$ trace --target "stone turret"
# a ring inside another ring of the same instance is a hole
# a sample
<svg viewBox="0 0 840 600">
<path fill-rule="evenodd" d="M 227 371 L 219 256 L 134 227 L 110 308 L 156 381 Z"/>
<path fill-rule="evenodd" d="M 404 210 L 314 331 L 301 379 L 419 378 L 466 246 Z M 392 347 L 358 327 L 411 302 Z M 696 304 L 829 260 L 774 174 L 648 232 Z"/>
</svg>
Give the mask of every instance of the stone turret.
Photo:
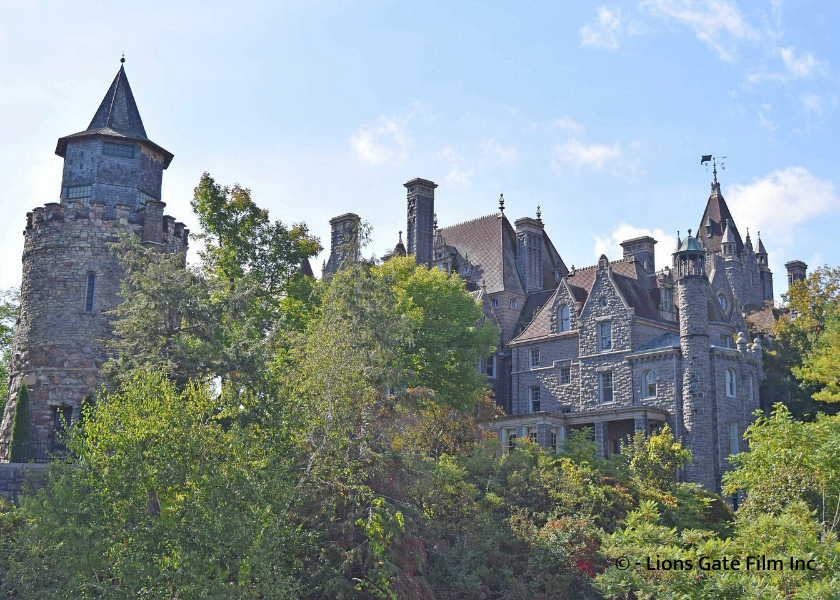
<svg viewBox="0 0 840 600">
<path fill-rule="evenodd" d="M 121 233 L 135 234 L 144 244 L 165 252 L 186 254 L 190 232 L 173 218 L 163 214 L 165 204 L 159 200 L 162 172 L 172 160 L 172 155 L 148 140 L 122 66 L 87 130 L 59 140 L 56 153 L 65 159 L 60 203 L 49 203 L 27 214 L 24 244 L 20 313 L 13 344 L 9 388 L 0 434 L 1 441 L 8 441 L 18 393 L 23 382 L 27 383 L 31 405 L 32 440 L 44 444 L 48 451 L 56 439 L 56 430 L 63 427 L 62 417 L 77 418 L 81 399 L 101 386 L 100 369 L 112 354 L 106 345 L 113 332 L 107 313 L 120 304 L 119 289 L 123 274 L 118 257 L 108 250 L 108 242 L 118 242 Z"/>
<path fill-rule="evenodd" d="M 793 260 L 795 261 L 790 261 L 785 264 L 788 278 L 788 288 L 790 289 L 796 281 L 804 281 L 807 275 L 807 264 L 799 260 Z"/>
<path fill-rule="evenodd" d="M 686 468 L 687 480 L 700 483 L 709 490 L 716 490 L 714 440 L 715 436 L 713 406 L 714 399 L 711 390 L 710 374 L 711 370 L 708 307 L 706 288 L 708 281 L 705 272 L 706 252 L 689 232 L 675 254 L 681 347 L 683 371 L 682 414 L 686 446 L 692 452 L 693 460 Z"/>
</svg>

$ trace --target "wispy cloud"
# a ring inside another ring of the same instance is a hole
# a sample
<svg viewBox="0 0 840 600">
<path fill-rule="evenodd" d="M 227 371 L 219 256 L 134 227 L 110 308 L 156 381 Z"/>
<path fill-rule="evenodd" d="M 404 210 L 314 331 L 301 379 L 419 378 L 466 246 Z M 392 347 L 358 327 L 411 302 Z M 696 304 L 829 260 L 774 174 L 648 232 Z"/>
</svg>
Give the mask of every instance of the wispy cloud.
<svg viewBox="0 0 840 600">
<path fill-rule="evenodd" d="M 727 0 L 644 0 L 638 7 L 648 10 L 654 16 L 675 21 L 691 28 L 700 40 L 710 45 L 716 52 L 719 58 L 726 61 L 733 61 L 737 50 L 737 41 L 760 39 L 760 33 L 744 19 L 735 2 Z"/>
<path fill-rule="evenodd" d="M 611 259 L 617 259 L 622 257 L 623 253 L 620 243 L 627 240 L 643 236 L 650 236 L 656 239 L 660 257 L 669 257 L 676 244 L 676 236 L 667 234 L 661 229 L 652 230 L 645 228 L 638 228 L 624 222 L 614 227 L 612 233 L 601 236 L 593 234 L 593 255 L 597 260 L 602 254 Z M 667 264 L 667 260 L 660 259 L 660 267 Z"/>
<path fill-rule="evenodd" d="M 822 64 L 815 59 L 812 52 L 802 53 L 797 57 L 795 47 L 777 48 L 777 53 L 781 56 L 787 70 L 796 77 L 805 77 L 811 75 L 813 71 Z"/>
<path fill-rule="evenodd" d="M 792 166 L 784 169 L 775 171 L 761 178 L 754 178 L 751 184 L 743 185 L 731 185 L 727 191 L 727 201 L 741 227 L 750 226 L 770 234 L 782 244 L 791 243 L 797 226 L 810 219 L 828 214 L 835 213 L 840 209 L 840 203 L 833 182 L 816 177 L 803 167 Z"/>
<path fill-rule="evenodd" d="M 383 115 L 377 118 L 375 122 L 361 125 L 356 133 L 350 137 L 349 142 L 352 154 L 361 163 L 372 166 L 387 164 L 399 164 L 406 158 L 413 144 L 413 140 L 407 129 L 408 124 L 415 114 L 414 110 L 403 116 L 395 115 L 388 117 Z"/>
<path fill-rule="evenodd" d="M 500 162 L 509 165 L 515 163 L 518 157 L 518 151 L 516 145 L 504 146 L 492 138 L 485 141 L 482 145 L 483 152 L 486 159 L 491 162 Z"/>
<path fill-rule="evenodd" d="M 803 107 L 807 116 L 821 116 L 823 113 L 824 100 L 819 94 L 805 94 L 802 98 Z"/>
<path fill-rule="evenodd" d="M 445 161 L 448 165 L 449 170 L 446 176 L 446 182 L 452 189 L 459 190 L 465 190 L 472 187 L 472 177 L 475 171 L 465 166 L 465 159 L 451 147 L 447 146 L 437 153 L 437 157 Z"/>
<path fill-rule="evenodd" d="M 620 163 L 622 154 L 620 145 L 617 141 L 611 146 L 596 144 L 585 145 L 576 140 L 572 140 L 564 144 L 555 145 L 552 150 L 551 168 L 557 172 L 561 172 L 568 166 L 572 166 L 577 169 L 585 168 L 594 171 L 599 171 L 606 165 Z"/>
<path fill-rule="evenodd" d="M 567 116 L 560 119 L 556 119 L 554 122 L 555 125 L 561 129 L 567 131 L 571 133 L 582 133 L 584 130 L 584 126 L 576 122 L 572 119 Z"/>
<path fill-rule="evenodd" d="M 618 47 L 618 36 L 620 32 L 622 22 L 621 15 L 621 11 L 618 7 L 610 9 L 605 6 L 602 6 L 597 9 L 598 15 L 595 21 L 585 26 L 580 30 L 581 36 L 580 47 L 592 47 L 610 49 L 614 49 Z"/>
</svg>

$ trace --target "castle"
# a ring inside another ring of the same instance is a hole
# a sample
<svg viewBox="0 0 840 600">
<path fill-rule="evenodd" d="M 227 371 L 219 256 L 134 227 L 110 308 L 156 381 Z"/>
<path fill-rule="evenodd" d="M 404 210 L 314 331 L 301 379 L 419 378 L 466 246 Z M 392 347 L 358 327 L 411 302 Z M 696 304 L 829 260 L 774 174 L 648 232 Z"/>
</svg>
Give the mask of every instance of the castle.
<svg viewBox="0 0 840 600">
<path fill-rule="evenodd" d="M 20 295 L 20 311 L 16 327 L 10 367 L 10 384 L 0 432 L 0 441 L 9 441 L 14 410 L 21 384 L 27 383 L 31 407 L 32 438 L 40 455 L 57 445 L 57 432 L 78 416 L 82 399 L 101 385 L 99 370 L 111 355 L 107 343 L 112 334 L 107 313 L 121 301 L 118 294 L 123 274 L 117 257 L 107 249 L 108 242 L 117 242 L 121 233 L 135 233 L 146 247 L 173 253 L 185 253 L 190 235 L 184 224 L 163 213 L 165 205 L 161 200 L 162 175 L 174 155 L 148 139 L 122 64 L 86 131 L 59 138 L 55 153 L 64 159 L 60 201 L 46 204 L 27 214 Z"/>
<path fill-rule="evenodd" d="M 516 439 L 526 437 L 555 451 L 573 429 L 592 429 L 600 457 L 610 457 L 637 430 L 649 432 L 667 424 L 692 452 L 694 459 L 680 476 L 717 492 L 730 455 L 745 450 L 744 430 L 754 419 L 753 412 L 771 403 L 760 394 L 763 380 L 761 335 L 748 334 L 757 317 L 772 313 L 773 277 L 761 238 L 754 247 L 749 234 L 742 238 L 721 192 L 716 170 L 697 234 L 679 239 L 664 268 L 656 270 L 655 239 L 646 236 L 622 242 L 623 256 L 617 261 L 601 256 L 597 264 L 583 269 L 568 268 L 544 227 L 538 206 L 536 216 L 508 221 L 501 196 L 499 212 L 438 229 L 434 206 L 436 183 L 418 178 L 407 182 L 407 248 L 401 237 L 393 251 L 383 256 L 414 255 L 418 263 L 461 277 L 488 319 L 500 327 L 498 350 L 478 364 L 506 415 L 492 424 L 503 444 L 512 449 Z M 354 246 L 353 232 L 362 219 L 350 213 L 331 219 L 331 254 L 322 271 L 325 276 L 335 271 Z M 804 278 L 807 266 L 799 260 L 786 263 L 789 285 Z"/>
<path fill-rule="evenodd" d="M 761 389 L 764 376 L 760 335 L 750 339 L 748 324 L 767 314 L 773 300 L 773 278 L 763 241 L 742 238 L 723 197 L 715 170 L 710 194 L 697 231 L 679 239 L 664 268 L 656 270 L 655 240 L 647 236 L 622 242 L 623 257 L 613 261 L 602 255 L 597 264 L 583 269 L 568 268 L 546 230 L 540 214 L 508 221 L 501 196 L 498 212 L 439 229 L 435 212 L 435 182 L 418 178 L 405 183 L 407 198 L 406 245 L 401 239 L 387 256 L 413 255 L 418 263 L 462 278 L 487 318 L 499 327 L 498 351 L 477 364 L 506 414 L 492 424 L 504 445 L 512 448 L 516 439 L 526 437 L 556 450 L 573 429 L 591 428 L 601 457 L 619 452 L 621 442 L 637 430 L 650 431 L 667 423 L 693 453 L 694 460 L 680 476 L 718 491 L 728 455 L 744 450 L 744 432 L 763 400 Z M 87 130 L 59 139 L 55 153 L 65 159 L 60 200 L 27 213 L 20 315 L 15 333 L 9 388 L 0 436 L 7 443 L 20 386 L 25 381 L 30 391 L 33 440 L 49 446 L 66 423 L 77 417 L 82 399 L 101 384 L 99 369 L 111 355 L 107 343 L 112 334 L 106 312 L 118 305 L 122 272 L 117 258 L 106 247 L 123 233 L 135 233 L 145 246 L 164 252 L 185 254 L 189 230 L 162 211 L 161 180 L 174 155 L 148 139 L 124 70 L 121 66 Z M 359 215 L 348 213 L 331 219 L 331 254 L 322 269 L 324 277 L 337 270 L 345 260 L 358 260 Z M 798 260 L 787 263 L 788 283 L 804 278 L 807 266 Z"/>
</svg>

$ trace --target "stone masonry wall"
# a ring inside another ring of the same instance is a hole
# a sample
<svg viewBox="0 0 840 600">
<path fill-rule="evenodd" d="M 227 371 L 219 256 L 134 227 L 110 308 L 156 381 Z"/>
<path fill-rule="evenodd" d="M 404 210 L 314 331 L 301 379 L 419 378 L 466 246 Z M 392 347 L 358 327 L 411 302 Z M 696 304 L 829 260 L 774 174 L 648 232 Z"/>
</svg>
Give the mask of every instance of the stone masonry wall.
<svg viewBox="0 0 840 600">
<path fill-rule="evenodd" d="M 53 434 L 53 415 L 56 407 L 70 407 L 77 417 L 81 399 L 100 386 L 99 369 L 111 355 L 105 344 L 112 334 L 108 316 L 104 314 L 119 304 L 119 285 L 123 275 L 118 258 L 106 248 L 108 243 L 118 241 L 119 233 L 134 233 L 142 238 L 152 236 L 155 247 L 172 252 L 185 252 L 188 242 L 188 230 L 168 217 L 170 231 L 143 231 L 145 210 L 138 211 L 136 219 L 130 219 L 131 206 L 116 203 L 114 217 L 107 217 L 104 203 L 93 202 L 88 209 L 75 201 L 62 205 L 51 203 L 28 214 L 24 246 L 20 312 L 13 345 L 9 387 L 0 434 L 0 439 L 8 441 L 17 396 L 22 382 L 27 382 L 31 406 L 33 441 L 50 442 Z M 85 311 L 85 298 L 87 279 L 90 272 L 96 275 L 93 310 Z M 159 202 L 151 210 L 162 212 L 164 204 Z"/>
</svg>

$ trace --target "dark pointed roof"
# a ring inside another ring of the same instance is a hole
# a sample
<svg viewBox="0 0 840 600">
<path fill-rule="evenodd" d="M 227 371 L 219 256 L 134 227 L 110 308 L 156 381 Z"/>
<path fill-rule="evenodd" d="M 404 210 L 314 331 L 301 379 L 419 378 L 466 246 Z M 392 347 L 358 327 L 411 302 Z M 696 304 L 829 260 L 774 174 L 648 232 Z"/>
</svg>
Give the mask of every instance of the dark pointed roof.
<svg viewBox="0 0 840 600">
<path fill-rule="evenodd" d="M 85 131 L 60 138 L 57 145 L 56 154 L 62 157 L 66 155 L 66 148 L 68 140 L 94 136 L 103 136 L 142 141 L 164 154 L 164 168 L 168 167 L 173 157 L 172 154 L 148 139 L 141 117 L 123 66 L 121 66 L 88 127 Z"/>
<path fill-rule="evenodd" d="M 712 185 L 712 190 L 702 217 L 700 225 L 697 231 L 697 237 L 708 252 L 719 252 L 721 248 L 721 242 L 728 219 L 732 221 L 736 246 L 736 254 L 741 254 L 744 245 L 724 198 L 720 190 L 720 185 L 716 180 Z M 707 233 L 707 226 L 711 227 Z"/>
<path fill-rule="evenodd" d="M 756 253 L 757 254 L 767 254 L 767 252 L 760 237 L 760 233 L 759 231 L 758 240 L 758 247 Z"/>
</svg>

